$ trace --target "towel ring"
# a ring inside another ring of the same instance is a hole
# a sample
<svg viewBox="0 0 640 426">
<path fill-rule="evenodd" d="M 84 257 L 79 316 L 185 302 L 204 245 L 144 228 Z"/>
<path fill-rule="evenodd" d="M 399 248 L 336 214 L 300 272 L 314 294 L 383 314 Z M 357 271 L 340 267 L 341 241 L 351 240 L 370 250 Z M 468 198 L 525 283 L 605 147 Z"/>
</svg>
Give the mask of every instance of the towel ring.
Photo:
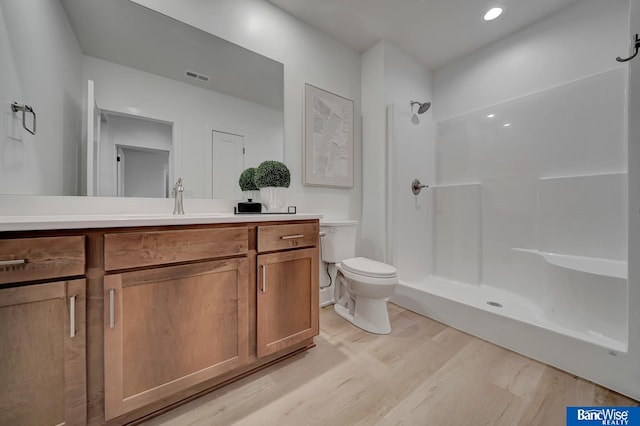
<svg viewBox="0 0 640 426">
<path fill-rule="evenodd" d="M 11 110 L 14 112 L 22 111 L 22 124 L 24 129 L 33 135 L 37 134 L 36 133 L 36 114 L 32 107 L 25 104 L 25 105 L 18 104 L 16 101 L 11 104 Z M 33 128 L 31 129 L 27 127 L 26 122 L 26 112 L 33 114 Z"/>
</svg>

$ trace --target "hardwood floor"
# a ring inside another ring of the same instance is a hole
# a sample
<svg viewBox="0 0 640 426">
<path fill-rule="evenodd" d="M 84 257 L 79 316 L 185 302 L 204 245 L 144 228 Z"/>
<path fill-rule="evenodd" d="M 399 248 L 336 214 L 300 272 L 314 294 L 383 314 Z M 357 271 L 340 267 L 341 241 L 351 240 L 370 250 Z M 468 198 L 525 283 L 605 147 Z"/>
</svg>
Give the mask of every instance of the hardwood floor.
<svg viewBox="0 0 640 426">
<path fill-rule="evenodd" d="M 316 339 L 317 347 L 212 393 L 146 423 L 146 425 L 337 425 L 493 425 L 565 425 L 565 407 L 569 405 L 605 405 L 632 406 L 640 403 L 587 381 L 481 340 L 389 303 L 393 333 L 387 336 L 369 334 L 353 326 L 336 315 L 331 307 L 321 309 L 320 334 Z"/>
</svg>

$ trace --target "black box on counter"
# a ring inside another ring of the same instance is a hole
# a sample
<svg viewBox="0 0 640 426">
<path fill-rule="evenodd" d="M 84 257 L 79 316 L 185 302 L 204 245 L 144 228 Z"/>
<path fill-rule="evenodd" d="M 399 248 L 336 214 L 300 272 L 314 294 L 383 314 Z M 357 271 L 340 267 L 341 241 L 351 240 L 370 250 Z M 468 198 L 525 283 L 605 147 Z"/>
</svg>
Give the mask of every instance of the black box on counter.
<svg viewBox="0 0 640 426">
<path fill-rule="evenodd" d="M 245 202 L 239 202 L 237 206 L 237 212 L 240 213 L 261 213 L 262 207 L 262 203 L 252 202 L 250 198 L 249 201 Z"/>
</svg>

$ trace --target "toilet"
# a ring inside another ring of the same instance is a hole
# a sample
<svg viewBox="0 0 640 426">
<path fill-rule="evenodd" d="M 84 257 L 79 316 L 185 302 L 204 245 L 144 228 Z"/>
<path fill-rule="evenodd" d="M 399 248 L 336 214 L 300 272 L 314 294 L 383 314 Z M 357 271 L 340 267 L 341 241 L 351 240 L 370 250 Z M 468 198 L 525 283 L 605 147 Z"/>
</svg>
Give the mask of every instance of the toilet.
<svg viewBox="0 0 640 426">
<path fill-rule="evenodd" d="M 391 327 L 386 304 L 386 300 L 393 292 L 398 282 L 397 270 L 394 266 L 362 257 L 355 257 L 355 249 L 357 221 L 320 221 L 321 239 L 321 259 L 330 265 L 329 274 L 333 283 L 335 283 L 334 292 L 335 303 L 334 310 L 340 316 L 363 330 L 377 334 L 391 334 Z"/>
</svg>

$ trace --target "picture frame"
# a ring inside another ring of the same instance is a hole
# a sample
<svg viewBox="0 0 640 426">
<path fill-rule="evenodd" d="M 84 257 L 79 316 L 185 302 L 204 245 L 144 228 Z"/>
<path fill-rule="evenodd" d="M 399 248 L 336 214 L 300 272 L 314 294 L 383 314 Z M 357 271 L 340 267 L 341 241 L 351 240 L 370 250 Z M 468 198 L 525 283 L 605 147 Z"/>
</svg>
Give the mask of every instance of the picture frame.
<svg viewBox="0 0 640 426">
<path fill-rule="evenodd" d="M 309 186 L 321 186 L 345 188 L 354 188 L 354 101 L 306 83 L 304 90 L 303 184 Z"/>
</svg>

